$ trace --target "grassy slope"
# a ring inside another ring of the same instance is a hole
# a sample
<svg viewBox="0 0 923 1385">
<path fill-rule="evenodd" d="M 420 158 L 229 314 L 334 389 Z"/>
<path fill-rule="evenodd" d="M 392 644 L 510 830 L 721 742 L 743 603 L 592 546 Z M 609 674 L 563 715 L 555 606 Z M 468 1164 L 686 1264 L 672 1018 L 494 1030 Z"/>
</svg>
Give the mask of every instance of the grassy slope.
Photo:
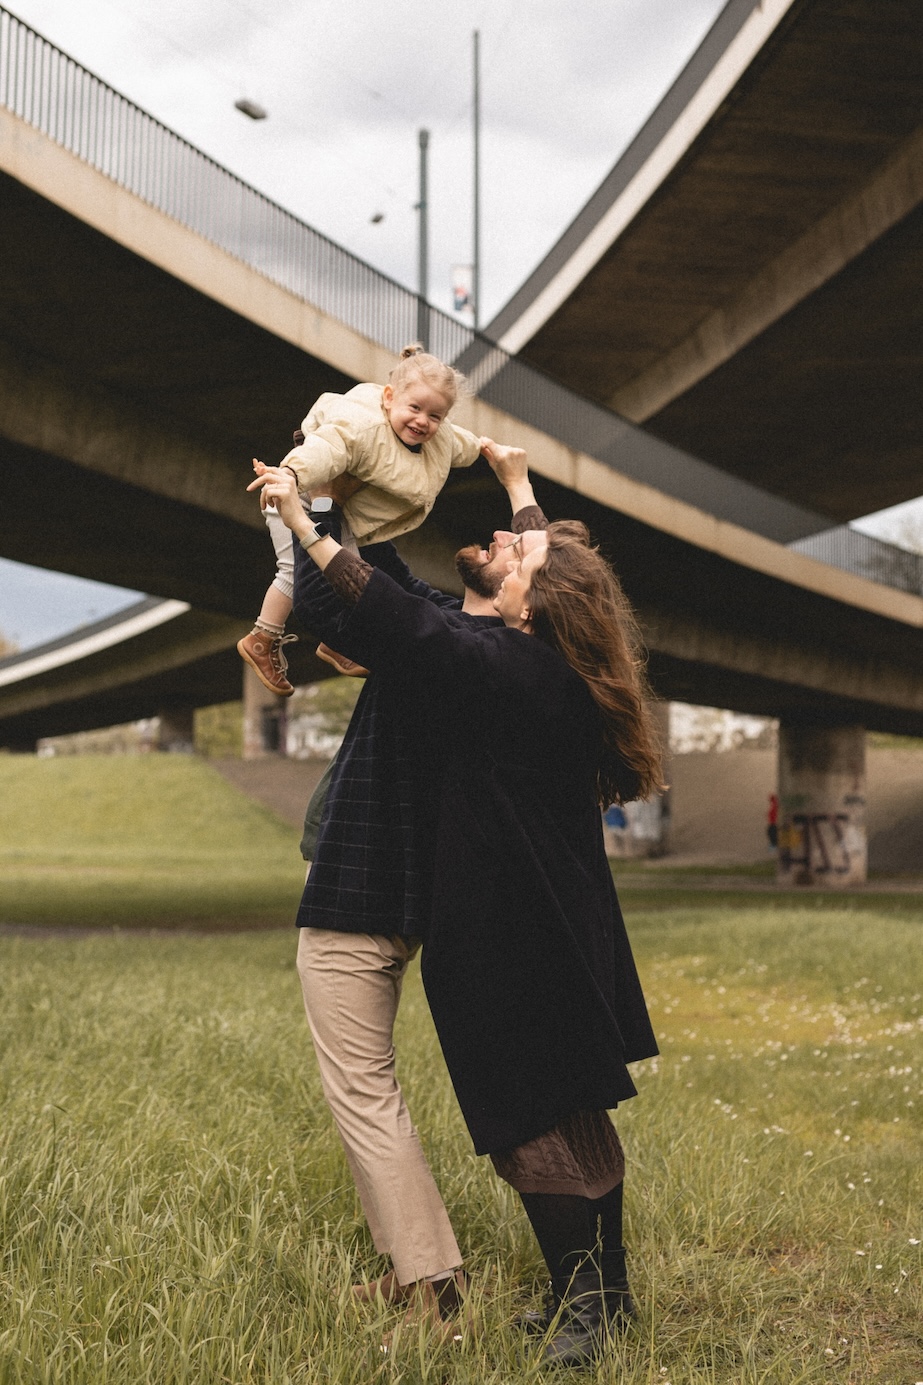
<svg viewBox="0 0 923 1385">
<path fill-rule="evenodd" d="M 90 757 L 37 760 L 32 757 L 0 757 L 0 923 L 132 926 L 217 926 L 241 921 L 252 927 L 291 923 L 304 875 L 297 849 L 299 833 L 230 787 L 211 767 L 191 756 Z"/>
</svg>

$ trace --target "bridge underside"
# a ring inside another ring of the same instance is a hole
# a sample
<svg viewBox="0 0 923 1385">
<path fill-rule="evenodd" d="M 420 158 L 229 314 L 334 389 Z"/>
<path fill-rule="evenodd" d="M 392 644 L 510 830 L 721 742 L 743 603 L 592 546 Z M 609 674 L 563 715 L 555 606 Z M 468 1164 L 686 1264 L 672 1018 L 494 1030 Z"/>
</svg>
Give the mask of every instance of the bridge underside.
<svg viewBox="0 0 923 1385">
<path fill-rule="evenodd" d="M 272 571 L 271 554 L 253 499 L 245 494 L 253 455 L 276 461 L 291 445 L 291 435 L 312 400 L 323 390 L 348 388 L 356 381 L 250 322 L 114 242 L 4 174 L 0 174 L 0 237 L 4 243 L 0 282 L 0 551 L 8 558 L 245 616 L 253 614 Z"/>
<path fill-rule="evenodd" d="M 797 0 L 720 108 L 626 228 L 519 349 L 522 356 L 568 386 L 644 424 L 650 432 L 771 492 L 844 521 L 919 495 L 923 465 L 923 390 L 920 386 L 920 331 L 923 149 L 919 110 L 923 12 L 907 0 Z M 549 256 L 488 330 L 502 340 L 587 240 L 621 191 L 620 172 L 626 155 Z"/>
<path fill-rule="evenodd" d="M 915 212 L 804 303 L 798 305 L 748 346 L 646 422 L 646 428 L 664 439 L 708 456 L 709 460 L 760 487 L 785 496 L 800 495 L 805 503 L 842 522 L 918 496 L 923 475 L 923 397 L 919 357 L 920 249 L 923 244 L 923 211 Z"/>
<path fill-rule="evenodd" d="M 46 687 L 42 703 L 18 714 L 0 714 L 0 744 L 13 751 L 31 752 L 40 739 L 124 724 L 170 712 L 241 700 L 241 663 L 233 644 L 230 649 L 205 655 L 178 668 L 164 668 L 132 679 L 128 669 L 122 670 L 116 684 L 109 678 L 82 695 L 62 686 L 59 699 Z"/>
<path fill-rule="evenodd" d="M 387 370 L 385 351 L 287 294 L 255 271 L 141 204 L 77 161 L 65 173 L 81 184 L 88 223 L 57 204 L 60 149 L 43 149 L 20 130 L 10 137 L 21 178 L 0 173 L 0 230 L 6 252 L 0 264 L 0 551 L 7 557 L 188 602 L 206 617 L 251 621 L 273 571 L 271 548 L 253 498 L 245 493 L 252 455 L 279 458 L 313 397 Z M 742 546 L 767 542 L 640 483 L 522 424 L 536 471 L 538 495 L 550 515 L 584 517 L 615 562 L 645 628 L 656 690 L 661 696 L 772 714 L 797 715 L 923 734 L 923 656 L 914 598 L 904 596 L 903 617 L 888 597 L 850 601 L 797 585 L 784 548 L 752 565 Z M 84 685 L 80 669 L 36 681 L 28 694 L 0 687 L 0 744 L 28 744 L 34 737 L 143 716 L 177 701 L 200 706 L 238 695 L 241 675 L 231 632 L 222 649 L 187 647 L 187 675 L 166 646 L 144 670 L 110 652 Z M 402 546 L 419 574 L 443 588 L 452 585 L 452 553 L 508 524 L 502 495 L 484 463 L 451 478 L 430 520 Z M 477 399 L 462 418 L 479 433 L 519 425 Z M 301 681 L 318 675 L 308 643 L 297 646 L 292 670 Z M 107 235 L 100 202 L 121 198 Z M 117 238 L 126 222 L 136 240 Z"/>
<path fill-rule="evenodd" d="M 855 723 L 879 730 L 923 736 L 923 647 L 906 626 L 739 566 L 585 499 L 569 489 L 544 480 L 537 489 L 547 513 L 584 519 L 619 571 L 638 616 L 650 653 L 650 676 L 659 697 L 827 725 Z M 242 667 L 234 649 L 211 650 L 181 665 L 165 628 L 133 663 L 129 656 L 115 681 L 111 655 L 98 657 L 86 678 L 76 669 L 35 680 L 24 701 L 14 688 L 0 689 L 0 743 L 26 749 L 38 737 L 148 716 L 173 705 L 206 705 L 239 697 Z M 453 478 L 436 517 L 400 544 L 414 571 L 444 589 L 458 589 L 451 562 L 456 549 L 507 522 L 491 477 L 470 473 Z M 294 681 L 308 681 L 328 675 L 330 669 L 313 658 L 313 641 L 306 637 L 292 648 Z M 215 622 L 221 619 L 191 612 L 189 621 Z"/>
</svg>

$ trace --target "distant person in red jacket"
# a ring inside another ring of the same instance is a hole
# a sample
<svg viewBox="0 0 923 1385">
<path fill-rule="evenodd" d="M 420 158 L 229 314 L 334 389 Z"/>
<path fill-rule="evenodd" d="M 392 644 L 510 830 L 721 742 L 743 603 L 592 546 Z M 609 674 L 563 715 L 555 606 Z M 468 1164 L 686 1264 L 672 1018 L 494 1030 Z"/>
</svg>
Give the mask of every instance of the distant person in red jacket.
<svg viewBox="0 0 923 1385">
<path fill-rule="evenodd" d="M 777 794 L 773 791 L 769 796 L 769 806 L 767 818 L 767 836 L 771 850 L 775 850 L 778 845 L 778 824 L 779 802 Z"/>
</svg>

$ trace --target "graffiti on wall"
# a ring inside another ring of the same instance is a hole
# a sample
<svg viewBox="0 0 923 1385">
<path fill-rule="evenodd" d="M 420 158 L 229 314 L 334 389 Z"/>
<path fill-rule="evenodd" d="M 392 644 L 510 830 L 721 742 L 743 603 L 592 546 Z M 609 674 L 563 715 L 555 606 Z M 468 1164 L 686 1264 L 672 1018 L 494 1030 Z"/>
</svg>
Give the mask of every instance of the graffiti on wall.
<svg viewBox="0 0 923 1385">
<path fill-rule="evenodd" d="M 853 859 L 860 844 L 858 830 L 846 812 L 825 813 L 796 813 L 780 826 L 778 833 L 780 867 L 784 870 L 797 870 L 800 866 L 814 874 L 848 874 L 853 867 Z"/>
</svg>

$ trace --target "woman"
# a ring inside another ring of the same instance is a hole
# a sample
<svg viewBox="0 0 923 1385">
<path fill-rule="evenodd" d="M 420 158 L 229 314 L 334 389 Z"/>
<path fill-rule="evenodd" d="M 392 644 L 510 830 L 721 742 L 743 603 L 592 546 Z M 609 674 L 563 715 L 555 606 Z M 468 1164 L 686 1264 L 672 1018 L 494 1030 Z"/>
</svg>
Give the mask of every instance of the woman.
<svg viewBox="0 0 923 1385">
<path fill-rule="evenodd" d="M 636 1093 L 626 1064 L 657 1052 L 603 848 L 599 805 L 645 795 L 659 785 L 659 761 L 629 609 L 611 569 L 589 545 L 582 524 L 550 524 L 546 544 L 524 555 L 517 544 L 494 605 L 504 625 L 470 630 L 450 624 L 441 610 L 414 597 L 321 534 L 303 513 L 291 478 L 273 469 L 251 485 L 262 488 L 340 596 L 354 605 L 349 627 L 370 651 L 376 666 L 410 666 L 429 695 L 430 715 L 420 729 L 424 764 L 441 779 L 431 904 L 422 969 L 430 1007 L 460 1105 L 478 1153 L 490 1154 L 498 1171 L 519 1192 L 549 1269 L 560 1325 L 544 1349 L 551 1362 L 582 1365 L 632 1312 L 621 1239 L 622 1151 L 606 1111 Z"/>
</svg>

